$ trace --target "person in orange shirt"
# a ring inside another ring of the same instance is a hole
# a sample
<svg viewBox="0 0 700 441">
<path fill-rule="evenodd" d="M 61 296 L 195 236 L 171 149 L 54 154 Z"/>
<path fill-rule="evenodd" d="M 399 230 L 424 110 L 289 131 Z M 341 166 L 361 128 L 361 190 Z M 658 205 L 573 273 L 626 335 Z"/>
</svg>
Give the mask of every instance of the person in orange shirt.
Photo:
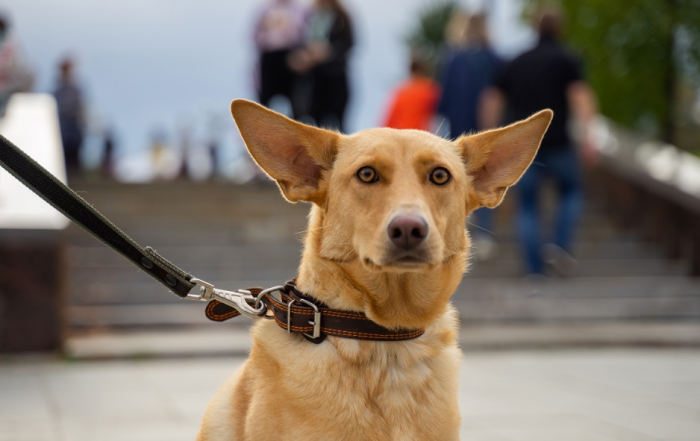
<svg viewBox="0 0 700 441">
<path fill-rule="evenodd" d="M 430 77 L 429 70 L 423 61 L 413 56 L 410 66 L 411 77 L 401 85 L 394 94 L 384 126 L 399 129 L 415 129 L 428 131 L 435 113 L 441 91 L 439 84 Z"/>
</svg>

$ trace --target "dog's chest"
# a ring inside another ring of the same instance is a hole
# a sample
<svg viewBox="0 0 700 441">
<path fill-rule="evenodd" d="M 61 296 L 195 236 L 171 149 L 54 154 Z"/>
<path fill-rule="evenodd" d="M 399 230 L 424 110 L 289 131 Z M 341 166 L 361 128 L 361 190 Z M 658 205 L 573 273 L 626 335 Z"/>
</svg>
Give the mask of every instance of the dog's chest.
<svg viewBox="0 0 700 441">
<path fill-rule="evenodd" d="M 372 351 L 371 345 L 348 343 L 344 349 L 346 353 L 339 354 L 328 351 L 322 357 L 314 356 L 318 364 L 316 369 L 309 369 L 288 384 L 291 392 L 311 409 L 323 409 L 323 412 L 313 412 L 314 425 L 322 431 L 337 431 L 337 439 L 415 440 L 450 439 L 448 432 L 452 434 L 457 406 L 456 394 L 457 388 L 456 381 L 459 359 L 449 347 L 429 358 L 416 358 L 416 354 L 422 350 L 407 351 L 384 350 L 386 346 L 380 345 Z"/>
</svg>

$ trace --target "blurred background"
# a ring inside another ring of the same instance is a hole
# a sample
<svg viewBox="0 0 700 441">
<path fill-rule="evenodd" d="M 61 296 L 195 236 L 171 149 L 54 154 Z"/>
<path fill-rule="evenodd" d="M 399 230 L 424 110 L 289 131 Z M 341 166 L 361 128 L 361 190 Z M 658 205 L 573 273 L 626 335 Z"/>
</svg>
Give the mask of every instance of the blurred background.
<svg viewBox="0 0 700 441">
<path fill-rule="evenodd" d="M 600 1 L 480 0 L 280 0 L 124 1 L 120 2 L 19 0 L 0 3 L 0 132 L 65 181 L 141 245 L 149 245 L 191 274 L 224 289 L 277 285 L 295 276 L 309 206 L 285 203 L 278 190 L 251 162 L 228 110 L 232 98 L 250 98 L 298 120 L 351 133 L 378 126 L 427 130 L 448 138 L 509 123 L 545 107 L 555 108 L 555 120 L 532 167 L 496 210 L 479 209 L 466 223 L 475 247 L 469 271 L 453 299 L 461 318 L 460 342 L 465 353 L 461 395 L 464 439 L 700 440 L 700 4 L 693 0 Z M 249 350 L 248 321 L 208 323 L 200 303 L 179 301 L 120 256 L 68 221 L 0 170 L 0 439 L 192 439 L 207 400 Z"/>
</svg>

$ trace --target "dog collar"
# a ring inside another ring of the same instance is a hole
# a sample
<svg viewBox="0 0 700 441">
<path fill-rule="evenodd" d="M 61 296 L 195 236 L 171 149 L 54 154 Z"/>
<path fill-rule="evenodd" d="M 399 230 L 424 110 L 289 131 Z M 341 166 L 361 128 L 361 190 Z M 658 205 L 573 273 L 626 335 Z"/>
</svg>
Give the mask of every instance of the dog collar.
<svg viewBox="0 0 700 441">
<path fill-rule="evenodd" d="M 323 342 L 327 335 L 345 338 L 380 341 L 401 341 L 416 338 L 425 332 L 424 328 L 409 330 L 391 330 L 379 325 L 371 320 L 363 313 L 359 312 L 329 309 L 325 304 L 298 290 L 292 280 L 285 285 L 266 290 L 255 288 L 249 289 L 251 302 L 253 298 L 267 306 L 267 313 L 264 317 L 275 321 L 279 327 L 290 333 L 301 333 L 309 341 L 316 344 Z M 221 322 L 240 315 L 239 311 L 235 308 L 218 300 L 211 300 L 207 306 L 205 313 L 210 320 Z M 279 296 L 274 295 L 278 292 Z"/>
</svg>

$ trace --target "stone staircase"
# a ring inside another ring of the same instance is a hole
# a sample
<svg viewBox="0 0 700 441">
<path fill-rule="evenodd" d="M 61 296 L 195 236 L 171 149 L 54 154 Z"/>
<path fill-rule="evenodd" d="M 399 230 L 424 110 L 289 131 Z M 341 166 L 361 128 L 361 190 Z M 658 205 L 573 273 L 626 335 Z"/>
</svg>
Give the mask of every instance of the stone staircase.
<svg viewBox="0 0 700 441">
<path fill-rule="evenodd" d="M 552 335 L 573 323 L 586 324 L 591 330 L 610 323 L 685 323 L 694 327 L 700 323 L 700 280 L 687 277 L 687 263 L 666 261 L 654 248 L 615 228 L 591 204 L 583 219 L 575 249 L 578 264 L 572 278 L 535 281 L 523 278 L 519 250 L 511 224 L 514 196 L 497 214 L 495 237 L 500 246 L 499 257 L 486 263 L 475 262 L 453 298 L 465 328 L 553 326 Z M 198 277 L 226 289 L 278 285 L 295 275 L 301 252 L 301 239 L 306 226 L 307 204 L 288 204 L 273 185 L 266 183 L 238 186 L 222 183 L 195 183 L 183 182 L 137 185 L 84 181 L 72 186 L 141 245 L 150 245 L 176 264 Z M 68 339 L 96 335 L 142 332 L 243 328 L 249 324 L 242 318 L 223 325 L 210 322 L 203 316 L 204 303 L 181 301 L 117 254 L 72 224 L 66 233 L 69 268 L 69 303 L 66 314 Z"/>
</svg>

